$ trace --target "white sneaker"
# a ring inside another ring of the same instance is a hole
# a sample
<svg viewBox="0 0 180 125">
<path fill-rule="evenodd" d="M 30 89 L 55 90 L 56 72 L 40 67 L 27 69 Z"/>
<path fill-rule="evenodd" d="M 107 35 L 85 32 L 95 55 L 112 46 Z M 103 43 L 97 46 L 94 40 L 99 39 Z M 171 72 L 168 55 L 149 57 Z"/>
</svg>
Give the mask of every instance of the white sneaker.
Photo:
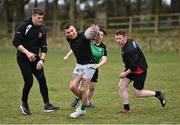
<svg viewBox="0 0 180 125">
<path fill-rule="evenodd" d="M 81 105 L 77 107 L 75 111 L 77 112 L 77 111 L 81 109 Z"/>
<path fill-rule="evenodd" d="M 73 118 L 77 118 L 81 116 L 86 114 L 86 113 L 85 109 L 84 111 L 80 109 L 75 112 L 70 114 L 70 117 Z"/>
</svg>

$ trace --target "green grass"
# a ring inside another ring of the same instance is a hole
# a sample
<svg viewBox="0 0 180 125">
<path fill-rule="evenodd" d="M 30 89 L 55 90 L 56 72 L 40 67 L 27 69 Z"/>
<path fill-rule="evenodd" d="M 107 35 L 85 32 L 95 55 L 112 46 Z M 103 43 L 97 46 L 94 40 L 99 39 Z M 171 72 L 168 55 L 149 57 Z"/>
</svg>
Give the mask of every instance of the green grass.
<svg viewBox="0 0 180 125">
<path fill-rule="evenodd" d="M 29 103 L 32 114 L 32 116 L 28 117 L 21 114 L 19 107 L 21 97 L 21 93 L 23 85 L 23 80 L 16 62 L 15 48 L 0 48 L 0 118 L 0 123 L 3 124 L 9 123 L 14 124 L 50 124 L 96 124 L 123 124 L 127 123 L 136 124 L 159 124 L 180 123 L 180 108 L 179 104 L 180 100 L 179 91 L 180 93 L 180 87 L 179 83 L 180 79 L 179 75 L 180 71 L 180 55 L 176 53 L 146 53 L 149 66 L 148 75 L 145 86 L 145 89 L 155 90 L 162 89 L 166 92 L 167 98 L 167 106 L 164 108 L 161 107 L 159 101 L 155 98 L 144 98 L 138 99 L 134 97 L 132 85 L 129 88 L 130 105 L 131 103 L 132 112 L 128 114 L 118 114 L 117 111 L 122 107 L 120 99 L 118 95 L 118 83 L 120 70 L 123 70 L 123 65 L 121 61 L 120 53 L 118 48 L 110 49 L 109 52 L 108 62 L 100 71 L 99 81 L 97 85 L 93 99 L 93 103 L 97 106 L 93 109 L 87 109 L 87 114 L 79 119 L 73 119 L 69 118 L 69 114 L 75 111 L 70 105 L 73 95 L 69 89 L 69 83 L 75 63 L 74 58 L 71 58 L 66 64 L 63 60 L 63 56 L 68 51 L 57 49 L 49 49 L 48 55 L 45 64 L 45 71 L 49 90 L 50 100 L 55 104 L 60 106 L 60 110 L 52 113 L 43 113 L 43 102 L 39 91 L 39 87 L 36 79 L 34 79 L 34 83 L 29 96 Z"/>
</svg>

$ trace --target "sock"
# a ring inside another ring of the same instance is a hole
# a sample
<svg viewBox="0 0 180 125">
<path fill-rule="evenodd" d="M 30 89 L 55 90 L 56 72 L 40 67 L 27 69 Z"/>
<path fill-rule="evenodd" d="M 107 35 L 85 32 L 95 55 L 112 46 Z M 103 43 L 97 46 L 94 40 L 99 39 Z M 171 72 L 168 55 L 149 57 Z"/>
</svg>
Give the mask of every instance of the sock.
<svg viewBox="0 0 180 125">
<path fill-rule="evenodd" d="M 159 98 L 158 97 L 160 96 L 161 92 L 159 91 L 155 91 L 155 97 Z"/>
<path fill-rule="evenodd" d="M 91 105 L 91 102 L 89 101 L 87 101 L 86 106 Z"/>
<path fill-rule="evenodd" d="M 82 103 L 81 107 L 81 111 L 82 109 L 84 112 L 86 105 L 83 105 Z"/>
<path fill-rule="evenodd" d="M 79 101 L 80 99 L 77 97 L 74 98 Z"/>
<path fill-rule="evenodd" d="M 130 110 L 130 108 L 129 104 L 124 104 L 124 109 Z"/>
</svg>

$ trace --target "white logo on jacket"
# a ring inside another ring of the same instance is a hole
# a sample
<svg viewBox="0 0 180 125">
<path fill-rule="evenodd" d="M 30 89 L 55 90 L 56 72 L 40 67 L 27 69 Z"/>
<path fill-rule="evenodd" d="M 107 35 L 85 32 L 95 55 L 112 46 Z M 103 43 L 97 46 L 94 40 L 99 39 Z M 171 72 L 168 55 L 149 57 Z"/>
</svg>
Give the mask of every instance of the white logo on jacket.
<svg viewBox="0 0 180 125">
<path fill-rule="evenodd" d="M 26 29 L 25 34 L 26 35 L 28 31 L 29 31 L 32 26 L 31 24 L 29 25 L 28 25 Z"/>
</svg>

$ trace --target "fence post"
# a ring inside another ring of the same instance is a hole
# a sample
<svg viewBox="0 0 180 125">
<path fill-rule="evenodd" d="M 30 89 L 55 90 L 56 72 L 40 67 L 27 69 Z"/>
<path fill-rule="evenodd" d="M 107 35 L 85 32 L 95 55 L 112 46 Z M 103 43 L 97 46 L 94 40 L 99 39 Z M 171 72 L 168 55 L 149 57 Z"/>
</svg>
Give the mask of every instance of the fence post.
<svg viewBox="0 0 180 125">
<path fill-rule="evenodd" d="M 14 25 L 16 25 L 15 22 L 16 21 L 13 21 L 12 26 L 12 39 L 13 39 L 15 32 L 16 26 Z"/>
<path fill-rule="evenodd" d="M 80 31 L 83 31 L 84 29 L 84 22 L 81 18 L 80 23 Z"/>
<path fill-rule="evenodd" d="M 104 19 L 104 28 L 107 32 L 107 18 L 108 18 L 106 14 L 106 17 Z"/>
<path fill-rule="evenodd" d="M 155 34 L 157 35 L 158 34 L 159 24 L 159 15 L 155 15 Z"/>
<path fill-rule="evenodd" d="M 60 21 L 57 21 L 56 34 L 57 32 L 56 36 L 58 36 L 60 33 L 60 27 L 61 29 L 60 25 Z"/>
<path fill-rule="evenodd" d="M 130 37 L 132 34 L 132 25 L 133 17 L 131 15 L 129 18 L 129 30 L 128 28 L 129 32 Z"/>
</svg>

